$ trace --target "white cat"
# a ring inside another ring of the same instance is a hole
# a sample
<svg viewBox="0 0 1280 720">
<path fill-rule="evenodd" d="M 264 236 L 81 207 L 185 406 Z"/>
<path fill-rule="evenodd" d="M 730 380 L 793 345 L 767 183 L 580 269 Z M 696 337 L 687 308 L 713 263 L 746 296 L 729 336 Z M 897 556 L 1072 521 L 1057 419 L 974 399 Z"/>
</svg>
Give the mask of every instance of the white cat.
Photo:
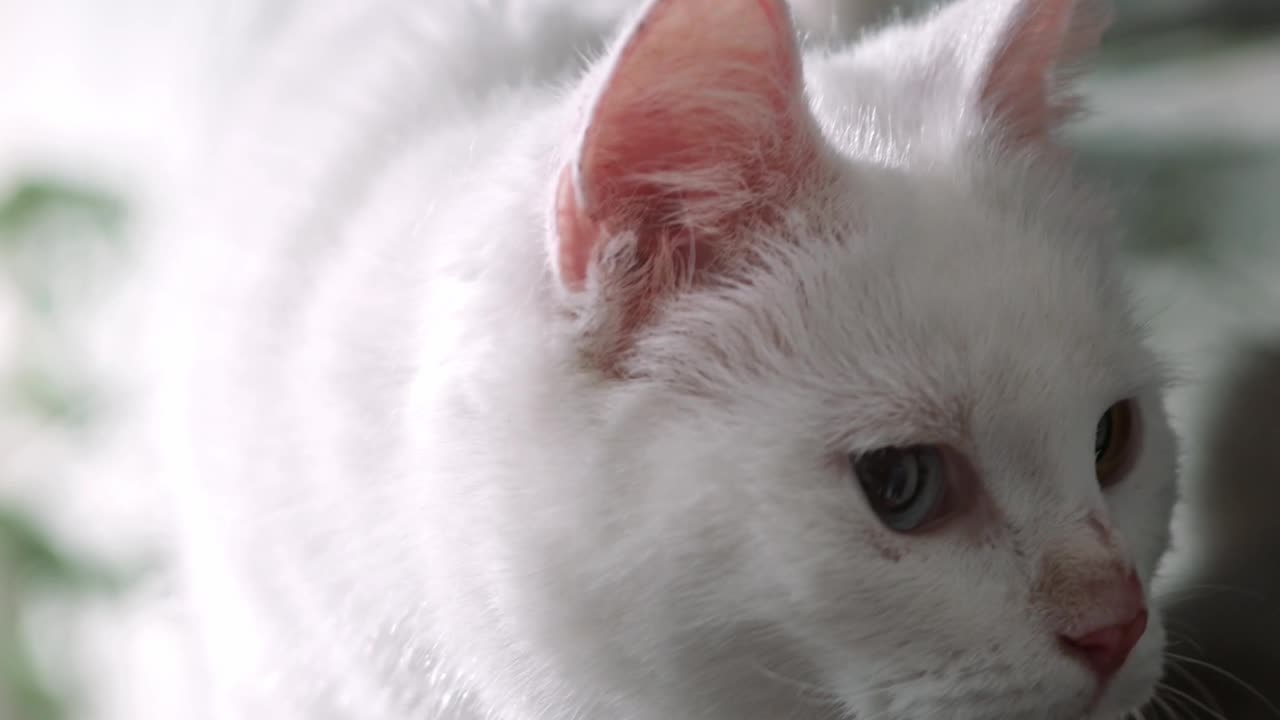
<svg viewBox="0 0 1280 720">
<path fill-rule="evenodd" d="M 1107 213 L 1076 181 L 1052 135 L 1072 106 L 1059 92 L 1062 69 L 1096 42 L 1104 17 L 1073 0 L 963 0 L 918 22 L 889 27 L 848 50 L 803 54 L 783 0 L 650 0 L 600 57 L 578 69 L 610 18 L 536 3 L 318 2 L 261 56 L 206 170 L 210 203 L 187 220 L 203 230 L 186 266 L 170 265 L 160 389 L 169 465 L 162 476 L 180 488 L 183 564 L 220 720 L 665 720 L 1118 718 L 1147 700 L 1160 673 L 1164 630 L 1144 591 L 1167 542 L 1176 453 L 1158 397 L 1162 380 L 1111 267 Z"/>
</svg>

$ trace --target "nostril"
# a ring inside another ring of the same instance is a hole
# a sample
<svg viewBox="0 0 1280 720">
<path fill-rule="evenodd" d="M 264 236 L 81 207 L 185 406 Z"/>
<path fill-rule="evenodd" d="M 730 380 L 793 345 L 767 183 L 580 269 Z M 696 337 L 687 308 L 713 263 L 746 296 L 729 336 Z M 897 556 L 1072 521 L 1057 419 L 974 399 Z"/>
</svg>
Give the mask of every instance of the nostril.
<svg viewBox="0 0 1280 720">
<path fill-rule="evenodd" d="M 1124 664 L 1130 654 L 1146 630 L 1148 619 L 1148 612 L 1144 608 L 1128 621 L 1088 632 L 1077 636 L 1061 635 L 1058 640 L 1067 653 L 1080 659 L 1104 681 L 1110 679 Z"/>
</svg>

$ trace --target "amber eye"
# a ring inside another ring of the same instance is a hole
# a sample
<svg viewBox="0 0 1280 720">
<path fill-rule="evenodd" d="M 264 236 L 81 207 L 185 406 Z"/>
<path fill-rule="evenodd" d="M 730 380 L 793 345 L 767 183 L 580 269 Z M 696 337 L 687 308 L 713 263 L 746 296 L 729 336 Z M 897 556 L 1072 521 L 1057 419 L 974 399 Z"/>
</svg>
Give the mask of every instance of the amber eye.
<svg viewBox="0 0 1280 720">
<path fill-rule="evenodd" d="M 1129 468 L 1135 442 L 1136 409 L 1132 400 L 1125 400 L 1115 404 L 1105 412 L 1096 425 L 1094 445 L 1096 475 L 1100 484 L 1104 487 L 1108 487 L 1122 480 Z"/>
</svg>

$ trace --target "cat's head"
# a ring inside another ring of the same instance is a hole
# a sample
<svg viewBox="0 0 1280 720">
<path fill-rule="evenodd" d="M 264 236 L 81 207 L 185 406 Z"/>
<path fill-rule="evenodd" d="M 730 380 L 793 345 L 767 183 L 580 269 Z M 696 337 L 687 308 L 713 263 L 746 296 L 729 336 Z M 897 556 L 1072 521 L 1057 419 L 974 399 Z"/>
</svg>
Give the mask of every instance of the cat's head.
<svg viewBox="0 0 1280 720">
<path fill-rule="evenodd" d="M 1110 265 L 1106 214 L 1071 180 L 1068 155 L 1052 138 L 1070 103 L 1059 92 L 1064 65 L 1097 41 L 1103 17 L 1073 0 L 967 0 L 915 23 L 885 30 L 846 52 L 803 58 L 783 0 L 655 0 L 583 86 L 582 122 L 558 177 L 549 215 L 549 255 L 564 302 L 574 318 L 579 359 L 608 398 L 594 422 L 600 445 L 580 458 L 590 480 L 575 489 L 573 533 L 595 558 L 562 599 L 564 615 L 605 617 L 635 682 L 665 676 L 672 693 L 712 694 L 720 676 L 758 671 L 759 687 L 796 691 L 862 718 L 1113 718 L 1146 699 L 1161 672 L 1164 631 L 1145 591 L 1165 546 L 1173 492 L 1173 443 L 1158 395 L 1161 379 Z"/>
</svg>

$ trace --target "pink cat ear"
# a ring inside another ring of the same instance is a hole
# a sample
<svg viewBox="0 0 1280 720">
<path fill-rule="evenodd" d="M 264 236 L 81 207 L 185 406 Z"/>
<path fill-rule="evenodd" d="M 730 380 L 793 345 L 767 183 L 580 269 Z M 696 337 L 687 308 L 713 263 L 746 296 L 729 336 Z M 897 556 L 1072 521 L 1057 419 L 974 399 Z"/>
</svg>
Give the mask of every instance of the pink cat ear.
<svg viewBox="0 0 1280 720">
<path fill-rule="evenodd" d="M 709 265 L 740 228 L 793 195 L 817 157 L 818 141 L 803 95 L 800 55 L 784 0 L 653 0 L 614 56 L 613 63 L 588 113 L 588 120 L 575 156 L 560 176 L 556 207 L 556 264 L 561 282 L 572 291 L 584 288 L 592 271 L 610 251 L 602 246 L 612 239 L 625 237 L 632 256 L 622 264 L 637 276 L 614 279 L 649 298 Z"/>
<path fill-rule="evenodd" d="M 1110 14 L 1104 3 L 1096 0 L 1014 0 L 981 89 L 981 101 L 1001 127 L 1019 141 L 1044 140 L 1074 109 L 1073 99 L 1062 94 L 1062 81 L 1072 65 L 1097 46 L 1109 22 Z"/>
</svg>

